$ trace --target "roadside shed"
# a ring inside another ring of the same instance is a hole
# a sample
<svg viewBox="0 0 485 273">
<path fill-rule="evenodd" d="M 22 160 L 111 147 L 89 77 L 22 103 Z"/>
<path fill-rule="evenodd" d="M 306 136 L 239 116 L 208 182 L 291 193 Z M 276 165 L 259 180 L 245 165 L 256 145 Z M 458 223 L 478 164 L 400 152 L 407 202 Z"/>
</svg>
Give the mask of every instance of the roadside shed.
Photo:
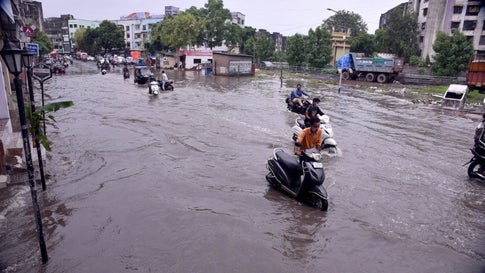
<svg viewBox="0 0 485 273">
<path fill-rule="evenodd" d="M 214 64 L 213 71 L 214 75 L 223 76 L 254 76 L 255 72 L 255 67 L 252 61 L 252 55 L 239 54 L 224 52 L 213 52 L 213 56 Z"/>
</svg>

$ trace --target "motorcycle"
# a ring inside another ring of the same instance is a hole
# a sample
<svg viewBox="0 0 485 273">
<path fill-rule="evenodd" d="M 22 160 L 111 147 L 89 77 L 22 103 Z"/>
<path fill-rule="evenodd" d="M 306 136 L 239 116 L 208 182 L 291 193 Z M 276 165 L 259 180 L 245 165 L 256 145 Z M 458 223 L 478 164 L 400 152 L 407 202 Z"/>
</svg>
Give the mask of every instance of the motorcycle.
<svg viewBox="0 0 485 273">
<path fill-rule="evenodd" d="M 322 138 L 321 149 L 329 152 L 330 153 L 337 153 L 337 144 L 333 137 L 334 133 L 332 127 L 330 123 L 330 119 L 328 115 L 318 115 L 320 122 L 320 128 L 322 131 Z M 295 119 L 295 124 L 292 128 L 293 135 L 292 138 L 295 142 L 302 131 L 306 127 L 305 125 L 304 118 L 300 117 Z"/>
<path fill-rule="evenodd" d="M 285 101 L 287 104 L 287 109 L 293 112 L 300 114 L 305 114 L 307 108 L 312 104 L 312 100 L 308 97 L 307 96 L 303 96 L 303 105 L 295 104 L 291 101 L 290 97 L 287 97 Z"/>
<path fill-rule="evenodd" d="M 150 79 L 149 88 L 149 94 L 158 95 L 160 91 L 160 85 L 159 81 L 156 80 L 152 78 Z"/>
<path fill-rule="evenodd" d="M 472 153 L 473 157 L 466 163 L 463 166 L 470 164 L 467 171 L 469 178 L 478 178 L 485 181 L 485 132 L 484 128 L 485 118 L 485 113 L 484 116 L 484 120 L 477 126 L 475 134 L 475 142 L 474 147 L 470 149 Z"/>
<path fill-rule="evenodd" d="M 123 71 L 123 77 L 124 79 L 128 79 L 130 77 L 130 73 L 128 68 L 124 68 Z"/>
<path fill-rule="evenodd" d="M 322 156 L 317 149 L 313 148 L 302 151 L 299 157 L 299 160 L 295 157 L 287 153 L 282 148 L 276 148 L 273 152 L 273 156 L 268 160 L 266 166 L 269 171 L 265 178 L 271 186 L 282 190 L 296 199 L 318 208 L 323 211 L 328 210 L 328 204 L 327 193 L 325 189 L 322 185 L 325 179 L 325 174 L 321 160 Z M 302 146 L 297 141 L 296 146 Z"/>
<path fill-rule="evenodd" d="M 157 80 L 150 76 L 149 93 L 150 94 L 154 93 L 153 94 L 157 95 L 161 90 L 162 85 L 162 81 L 161 80 Z M 173 83 L 173 81 L 167 81 L 164 83 L 164 87 L 163 90 L 167 90 L 172 91 L 174 90 Z"/>
</svg>

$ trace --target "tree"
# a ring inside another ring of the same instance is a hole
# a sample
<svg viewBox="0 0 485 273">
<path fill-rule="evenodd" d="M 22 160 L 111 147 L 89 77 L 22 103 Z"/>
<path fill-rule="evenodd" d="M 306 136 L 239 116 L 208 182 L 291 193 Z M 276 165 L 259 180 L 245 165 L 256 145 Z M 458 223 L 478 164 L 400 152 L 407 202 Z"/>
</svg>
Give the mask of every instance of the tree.
<svg viewBox="0 0 485 273">
<path fill-rule="evenodd" d="M 363 34 L 352 38 L 350 49 L 351 52 L 360 52 L 365 54 L 365 56 L 372 56 L 376 50 L 376 47 L 374 41 L 374 36 L 369 34 Z"/>
<path fill-rule="evenodd" d="M 311 28 L 308 33 L 308 39 L 306 39 L 306 53 L 307 51 L 306 59 L 308 64 L 313 67 L 323 68 L 329 63 L 332 58 L 331 38 L 331 34 L 325 29 L 321 27 L 317 27 L 314 32 Z"/>
<path fill-rule="evenodd" d="M 419 55 L 419 50 L 417 37 L 419 36 L 417 17 L 415 13 L 408 11 L 403 15 L 403 7 L 398 7 L 391 12 L 386 29 L 382 37 L 379 37 L 380 48 L 382 52 L 392 53 L 404 58 L 407 63 L 411 55 Z"/>
<path fill-rule="evenodd" d="M 104 19 L 96 29 L 98 36 L 96 40 L 97 44 L 106 51 L 110 51 L 113 49 L 125 49 L 124 34 L 123 29 L 121 29 L 114 23 Z"/>
<path fill-rule="evenodd" d="M 256 56 L 257 62 L 267 60 L 272 60 L 275 50 L 275 44 L 273 39 L 264 35 L 255 40 L 255 46 Z"/>
<path fill-rule="evenodd" d="M 339 10 L 333 15 L 328 18 L 323 22 L 322 27 L 326 29 L 330 32 L 334 31 L 341 32 L 347 32 L 348 29 L 350 29 L 350 36 L 355 37 L 367 33 L 368 28 L 366 23 L 365 23 L 360 15 L 356 13 L 344 10 Z"/>
<path fill-rule="evenodd" d="M 294 66 L 300 66 L 304 65 L 305 61 L 306 50 L 305 49 L 305 37 L 300 34 L 296 34 L 287 38 L 286 51 L 288 64 Z"/>
<path fill-rule="evenodd" d="M 162 45 L 176 51 L 187 45 L 196 45 L 199 35 L 203 27 L 200 19 L 196 18 L 192 13 L 186 12 L 180 12 L 177 16 L 169 17 L 157 24 L 152 33 L 152 40 L 159 40 Z"/>
<path fill-rule="evenodd" d="M 85 40 L 86 28 L 81 28 L 77 29 L 73 36 L 73 40 L 76 48 L 79 49 L 85 50 L 86 46 Z"/>
<path fill-rule="evenodd" d="M 473 46 L 472 41 L 467 40 L 466 36 L 458 31 L 455 31 L 450 37 L 441 31 L 437 33 L 437 37 L 433 45 L 433 49 L 435 52 L 434 59 L 435 61 L 432 65 L 432 70 L 436 75 L 443 76 L 458 76 L 463 71 L 467 71 L 468 62 L 470 57 L 473 53 Z"/>
<path fill-rule="evenodd" d="M 86 31 L 84 35 L 84 46 L 83 48 L 79 48 L 90 54 L 94 54 L 98 52 L 100 49 L 100 47 L 97 40 L 98 36 L 98 32 L 97 29 L 96 29 L 88 28 L 90 29 L 86 29 Z"/>
<path fill-rule="evenodd" d="M 53 45 L 48 37 L 46 33 L 37 28 L 34 33 L 34 37 L 32 39 L 32 43 L 36 43 L 39 44 L 39 54 L 41 57 L 49 53 L 53 50 Z"/>
<path fill-rule="evenodd" d="M 203 9 L 201 10 L 204 17 L 205 24 L 205 28 L 203 34 L 203 40 L 206 46 L 211 49 L 217 46 L 221 46 L 226 37 L 227 32 L 226 30 L 231 23 L 229 22 L 232 18 L 229 10 L 224 8 L 223 1 L 221 0 L 208 0 L 208 3 L 205 4 Z"/>
<path fill-rule="evenodd" d="M 245 54 L 252 55 L 252 50 L 254 49 L 253 47 L 249 49 L 249 53 L 246 49 L 247 41 L 252 38 L 254 43 L 254 37 L 257 29 L 251 27 L 247 27 L 247 26 L 243 28 L 241 32 L 241 36 L 240 51 Z"/>
</svg>

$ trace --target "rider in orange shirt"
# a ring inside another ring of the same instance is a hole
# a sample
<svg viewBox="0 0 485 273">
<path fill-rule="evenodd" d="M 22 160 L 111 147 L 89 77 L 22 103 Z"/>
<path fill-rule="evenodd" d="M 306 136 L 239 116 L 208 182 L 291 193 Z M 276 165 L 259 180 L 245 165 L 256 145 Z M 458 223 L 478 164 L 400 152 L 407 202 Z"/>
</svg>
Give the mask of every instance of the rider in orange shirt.
<svg viewBox="0 0 485 273">
<path fill-rule="evenodd" d="M 303 130 L 300 134 L 297 139 L 297 142 L 299 142 L 303 145 L 295 152 L 299 155 L 300 154 L 302 150 L 310 149 L 311 148 L 315 148 L 319 150 L 321 149 L 322 137 L 322 131 L 320 128 L 320 120 L 319 118 L 314 116 L 315 117 L 311 117 L 310 122 L 311 126 L 304 129 Z"/>
</svg>

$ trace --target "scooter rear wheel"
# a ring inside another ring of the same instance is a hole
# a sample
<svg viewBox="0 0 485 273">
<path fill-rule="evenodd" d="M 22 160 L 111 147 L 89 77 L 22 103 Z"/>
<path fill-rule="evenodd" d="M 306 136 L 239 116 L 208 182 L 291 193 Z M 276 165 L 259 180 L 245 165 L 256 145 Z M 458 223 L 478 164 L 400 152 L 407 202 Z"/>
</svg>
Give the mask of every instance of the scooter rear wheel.
<svg viewBox="0 0 485 273">
<path fill-rule="evenodd" d="M 276 180 L 276 179 L 272 173 L 270 172 L 266 175 L 266 179 L 270 185 L 275 186 L 273 187 L 278 187 L 279 185 Z"/>
<path fill-rule="evenodd" d="M 479 175 L 478 177 L 477 172 L 479 172 L 483 171 L 483 167 L 481 162 L 479 161 L 472 161 L 468 168 L 468 176 L 471 178 L 479 178 Z"/>
</svg>

